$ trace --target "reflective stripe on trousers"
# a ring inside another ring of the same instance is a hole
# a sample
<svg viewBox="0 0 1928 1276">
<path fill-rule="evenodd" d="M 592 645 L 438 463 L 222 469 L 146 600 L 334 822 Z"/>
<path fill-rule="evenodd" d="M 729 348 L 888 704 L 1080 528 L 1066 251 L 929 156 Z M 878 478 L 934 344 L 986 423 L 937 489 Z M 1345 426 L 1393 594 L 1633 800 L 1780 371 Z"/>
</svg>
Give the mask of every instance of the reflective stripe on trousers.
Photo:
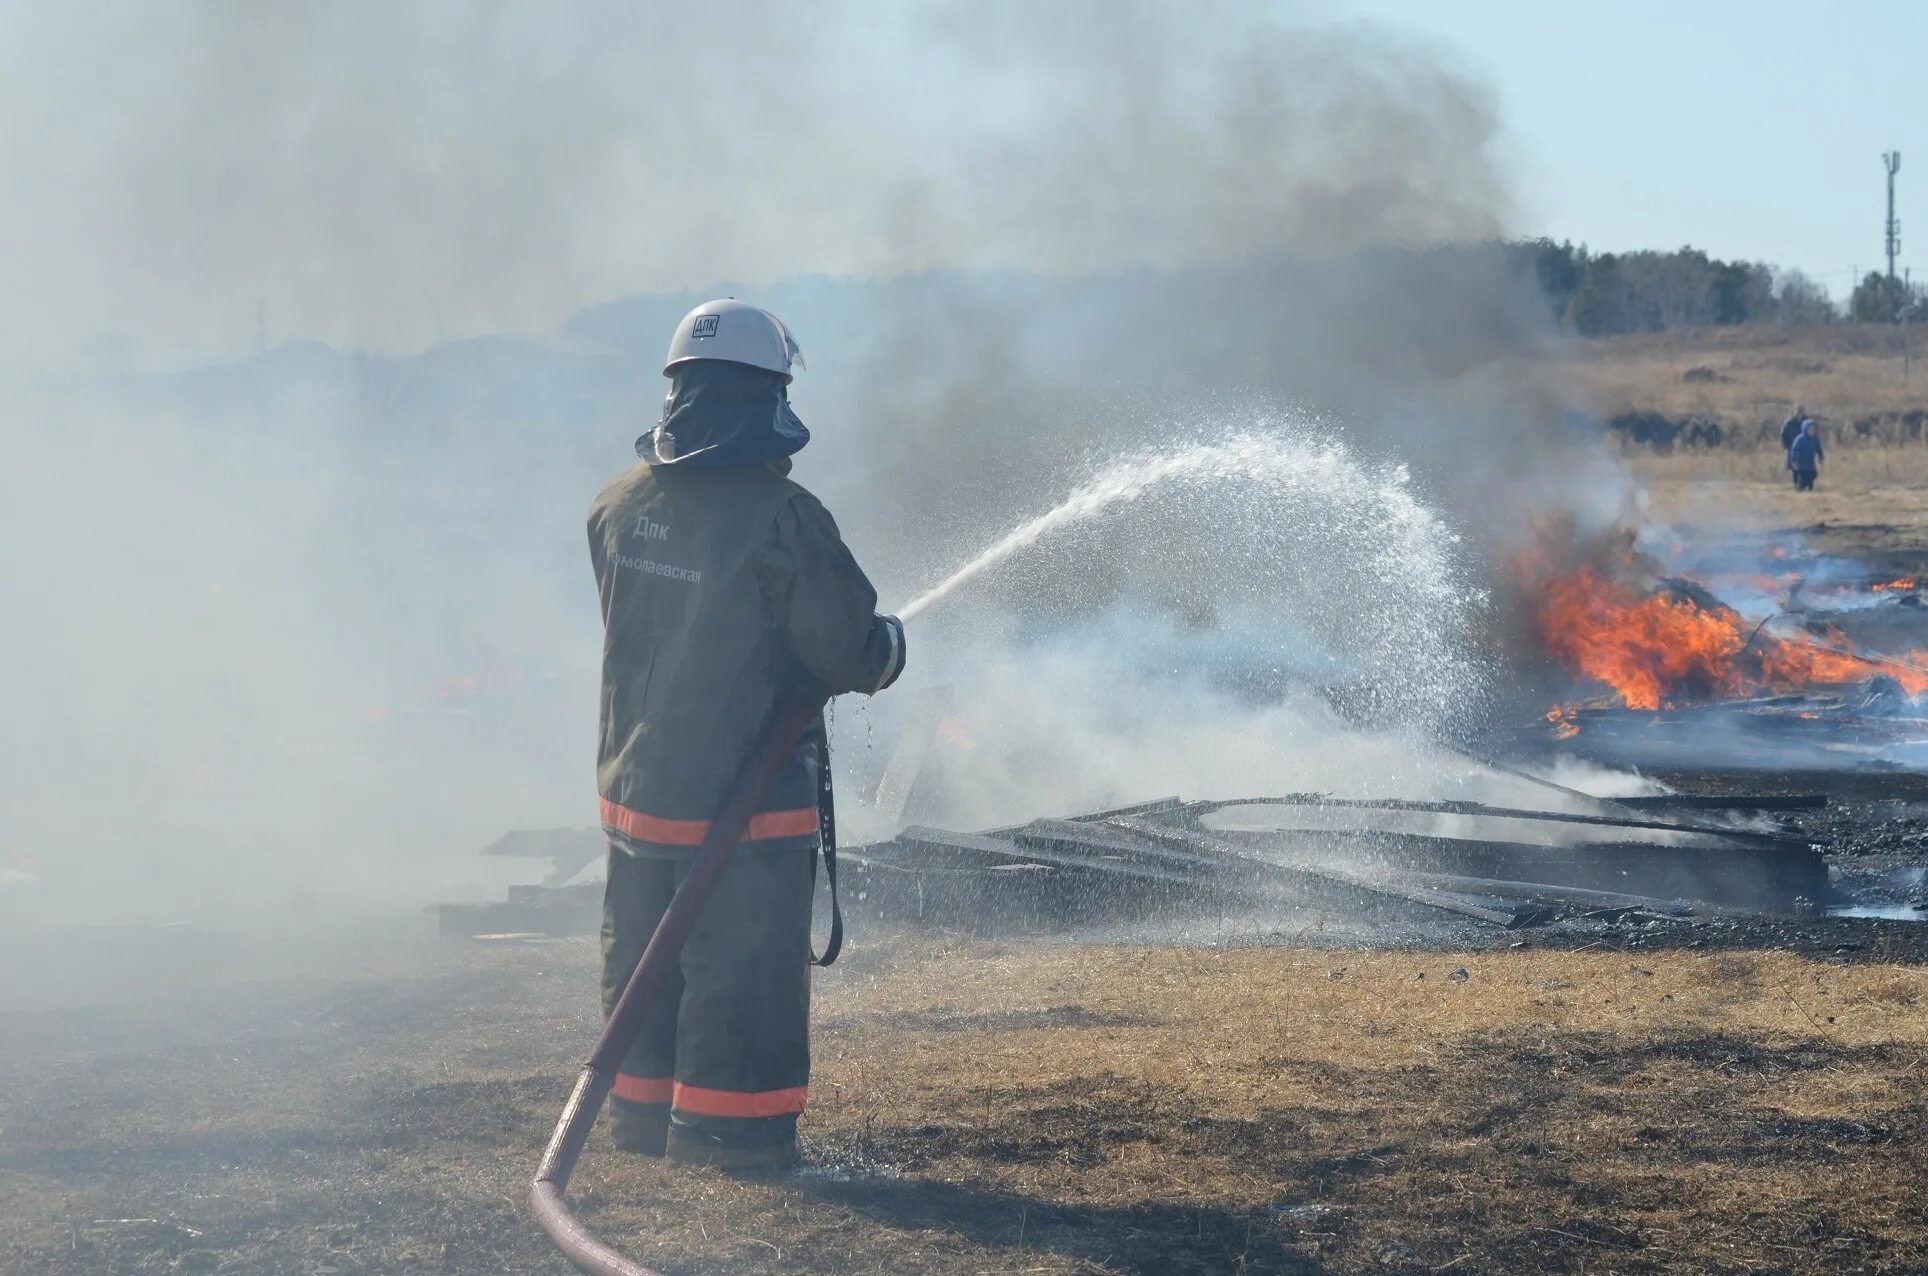
<svg viewBox="0 0 1928 1276">
<path fill-rule="evenodd" d="M 696 1116 L 754 1118 L 797 1114 L 805 1110 L 807 1086 L 755 1092 L 728 1091 L 680 1084 L 668 1077 L 642 1078 L 619 1072 L 612 1090 L 615 1098 L 642 1105 L 670 1105 L 678 1112 Z"/>
<path fill-rule="evenodd" d="M 604 798 L 599 800 L 602 826 L 639 841 L 678 847 L 696 847 L 701 845 L 711 826 L 711 821 L 666 819 L 630 809 Z M 746 842 L 810 836 L 818 833 L 819 813 L 815 805 L 811 807 L 762 812 L 752 816 L 745 837 Z"/>
</svg>

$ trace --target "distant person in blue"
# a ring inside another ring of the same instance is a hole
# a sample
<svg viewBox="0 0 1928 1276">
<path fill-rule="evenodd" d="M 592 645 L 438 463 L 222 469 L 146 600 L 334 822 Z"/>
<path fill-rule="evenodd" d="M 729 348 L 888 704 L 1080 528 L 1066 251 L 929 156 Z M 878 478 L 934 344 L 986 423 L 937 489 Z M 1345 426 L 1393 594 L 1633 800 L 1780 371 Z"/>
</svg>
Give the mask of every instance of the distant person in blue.
<svg viewBox="0 0 1928 1276">
<path fill-rule="evenodd" d="M 1787 465 L 1792 473 L 1795 490 L 1808 491 L 1813 490 L 1819 466 L 1824 459 L 1824 452 L 1815 422 L 1806 420 L 1788 450 Z"/>
</svg>

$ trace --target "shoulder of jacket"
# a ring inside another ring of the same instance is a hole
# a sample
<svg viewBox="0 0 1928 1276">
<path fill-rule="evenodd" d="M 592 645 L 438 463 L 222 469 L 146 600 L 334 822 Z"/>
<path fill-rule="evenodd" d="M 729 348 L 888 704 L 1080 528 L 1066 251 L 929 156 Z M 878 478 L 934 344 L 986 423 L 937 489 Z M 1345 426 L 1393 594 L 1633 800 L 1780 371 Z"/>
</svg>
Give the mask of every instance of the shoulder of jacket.
<svg viewBox="0 0 1928 1276">
<path fill-rule="evenodd" d="M 813 493 L 795 481 L 785 476 L 773 476 L 782 486 L 782 497 L 778 510 L 794 511 L 800 520 L 811 522 L 831 519 L 829 511 Z"/>
<path fill-rule="evenodd" d="M 605 485 L 591 503 L 589 512 L 592 519 L 607 509 L 622 502 L 653 477 L 651 469 L 646 463 L 639 463 L 620 474 Z"/>
<path fill-rule="evenodd" d="M 841 540 L 841 535 L 833 518 L 818 498 L 805 487 L 786 477 L 772 473 L 771 493 L 776 498 L 770 509 L 768 525 L 769 544 L 776 545 L 801 539 L 803 543 L 816 543 L 828 537 Z"/>
</svg>

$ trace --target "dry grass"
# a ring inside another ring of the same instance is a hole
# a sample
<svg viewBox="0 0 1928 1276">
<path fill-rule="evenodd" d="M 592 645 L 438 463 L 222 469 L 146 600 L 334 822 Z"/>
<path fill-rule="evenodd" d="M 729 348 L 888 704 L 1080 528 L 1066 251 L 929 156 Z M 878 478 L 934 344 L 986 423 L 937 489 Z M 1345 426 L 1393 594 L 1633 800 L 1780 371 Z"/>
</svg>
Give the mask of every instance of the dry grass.
<svg viewBox="0 0 1928 1276">
<path fill-rule="evenodd" d="M 1901 428 L 1898 419 L 1928 409 L 1928 367 L 1920 366 L 1928 345 L 1919 335 L 1877 326 L 1837 325 L 1807 328 L 1772 326 L 1699 329 L 1582 342 L 1564 376 L 1584 407 L 1605 418 L 1646 411 L 1677 419 L 1697 417 L 1718 421 L 1726 431 L 1728 448 L 1768 451 L 1778 459 L 1780 424 L 1796 404 L 1806 405 L 1825 430 L 1831 452 L 1837 444 L 1921 442 L 1922 430 Z"/>
<path fill-rule="evenodd" d="M 1815 491 L 1796 493 L 1779 461 L 1762 453 L 1725 450 L 1678 451 L 1667 456 L 1630 448 L 1624 460 L 1648 495 L 1653 515 L 1665 522 L 1735 529 L 1757 529 L 1828 526 L 1890 529 L 1894 548 L 1918 548 L 1928 524 L 1928 448 L 1842 450 L 1831 445 Z"/>
<path fill-rule="evenodd" d="M 1679 449 L 1663 454 L 1633 444 L 1620 449 L 1630 469 L 1642 478 L 1709 483 L 1739 483 L 1792 488 L 1779 448 L 1734 448 Z M 1911 445 L 1846 443 L 1827 443 L 1827 454 L 1820 471 L 1821 481 L 1829 489 L 1866 493 L 1892 489 L 1908 490 L 1928 486 L 1928 443 Z"/>
<path fill-rule="evenodd" d="M 751 1271 L 1764 1271 L 1915 1270 L 1928 1261 L 1928 1221 L 1910 1185 L 1928 1165 L 1917 1138 L 1928 1133 L 1921 1083 L 1928 1025 L 1910 1000 L 1928 992 L 1928 973 L 1893 967 L 1831 968 L 1788 956 L 1528 952 L 1461 956 L 1288 951 L 1005 950 L 992 955 L 927 949 L 898 956 L 889 974 L 839 997 L 825 1034 L 811 1131 L 835 1158 L 904 1168 L 905 1179 L 764 1189 L 604 1158 L 582 1174 L 602 1227 L 653 1254 L 699 1251 Z"/>
<path fill-rule="evenodd" d="M 1578 404 L 1602 418 L 1649 413 L 1677 422 L 1714 421 L 1722 427 L 1721 445 L 1660 448 L 1621 440 L 1617 444 L 1627 465 L 1650 493 L 1657 516 L 1672 521 L 1750 526 L 1883 525 L 1905 530 L 1928 528 L 1928 369 L 1905 357 L 1901 331 L 1871 326 L 1839 325 L 1813 328 L 1733 327 L 1622 337 L 1580 343 L 1557 375 Z M 1779 443 L 1779 425 L 1797 403 L 1806 405 L 1822 426 L 1827 452 L 1816 493 L 1793 493 Z M 1928 343 L 1908 335 L 1913 354 L 1928 354 Z"/>
<path fill-rule="evenodd" d="M 1919 1272 L 1928 1266 L 1928 1215 L 1917 1188 L 1927 1170 L 1928 970 L 1881 964 L 1836 967 L 1783 954 L 1516 950 L 1478 954 L 1107 949 L 901 941 L 866 945 L 820 983 L 818 1059 L 807 1133 L 834 1171 L 763 1185 L 621 1157 L 595 1143 L 576 1179 L 581 1214 L 624 1250 L 675 1273 L 1666 1272 Z M 26 1271 L 565 1272 L 523 1212 L 519 1192 L 594 1024 L 588 944 L 485 953 L 481 969 L 426 980 L 302 990 L 286 1022 L 231 991 L 193 1015 L 134 1016 L 107 1053 L 75 1051 L 86 1035 L 72 1016 L 0 1023 L 41 1043 L 0 1070 L 0 1269 Z"/>
</svg>

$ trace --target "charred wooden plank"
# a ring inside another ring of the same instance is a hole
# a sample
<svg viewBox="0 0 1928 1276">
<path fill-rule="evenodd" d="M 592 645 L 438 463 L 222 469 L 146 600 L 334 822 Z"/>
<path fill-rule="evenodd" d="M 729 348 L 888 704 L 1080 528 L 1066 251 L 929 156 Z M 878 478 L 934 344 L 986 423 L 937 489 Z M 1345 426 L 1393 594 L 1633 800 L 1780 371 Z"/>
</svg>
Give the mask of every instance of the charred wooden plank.
<svg viewBox="0 0 1928 1276">
<path fill-rule="evenodd" d="M 1228 845 L 1252 847 L 1296 864 L 1309 856 L 1362 858 L 1376 869 L 1402 872 L 1427 871 L 1499 879 L 1519 879 L 1644 894 L 1714 900 L 1733 907 L 1776 910 L 1791 907 L 1798 898 L 1819 899 L 1827 892 L 1826 861 L 1810 848 L 1726 846 L 1711 849 L 1668 846 L 1649 842 L 1592 842 L 1570 846 L 1447 837 L 1386 830 L 1299 830 L 1286 835 L 1233 830 L 1212 831 Z"/>
<path fill-rule="evenodd" d="M 1390 897 L 1512 928 L 1530 922 L 1541 910 L 1500 899 L 1486 904 L 1427 887 L 1411 887 L 1369 876 L 1301 860 L 1285 863 L 1251 857 L 1199 830 L 1155 825 L 1134 817 L 1120 817 L 1110 822 L 1143 839 L 1157 842 L 1181 854 L 1195 856 L 1200 862 L 1236 866 L 1244 871 L 1289 878 L 1310 879 L 1356 892 Z"/>
<path fill-rule="evenodd" d="M 1701 902 L 1598 890 L 1560 884 L 1468 877 L 1438 873 L 1409 872 L 1399 875 L 1403 880 L 1466 894 L 1486 895 L 1573 904 L 1591 908 L 1617 908 L 1636 909 L 1672 916 L 1687 916 L 1699 911 L 1723 911 Z"/>
<path fill-rule="evenodd" d="M 1605 797 L 1591 794 L 1503 762 L 1463 746 L 1439 745 L 1443 749 L 1487 769 L 1525 781 L 1574 799 L 1583 800 L 1599 806 L 1637 812 L 1651 810 L 1794 810 L 1826 806 L 1825 795 L 1806 795 L 1772 799 L 1771 804 L 1737 802 L 1718 804 L 1694 796 L 1674 794 L 1636 797 Z"/>
<path fill-rule="evenodd" d="M 1493 900 L 1494 906 L 1476 902 L 1457 893 L 1418 884 L 1407 884 L 1394 879 L 1370 877 L 1324 866 L 1296 865 L 1294 870 L 1362 891 L 1378 894 L 1488 922 L 1509 929 L 1538 923 L 1547 919 L 1542 909 L 1503 900 Z"/>
<path fill-rule="evenodd" d="M 1104 821 L 1115 816 L 1159 813 L 1179 810 L 1187 805 L 1181 797 L 1171 796 L 1129 806 L 1068 817 L 1071 821 L 1084 823 Z M 1026 828 L 1028 824 L 1015 824 L 995 827 L 984 831 L 987 836 L 1011 838 Z"/>
<path fill-rule="evenodd" d="M 1173 884 L 1198 885 L 1202 878 L 1178 869 L 1098 855 L 1073 853 L 1027 841 L 1021 845 L 1005 839 L 978 834 L 962 833 L 922 826 L 914 826 L 901 833 L 897 841 L 907 846 L 966 852 L 981 856 L 990 865 L 1043 865 Z"/>
<path fill-rule="evenodd" d="M 1602 805 L 1612 806 L 1625 805 L 1621 800 L 1597 797 L 1553 780 L 1501 762 L 1478 753 L 1473 752 L 1464 747 L 1440 744 L 1436 746 L 1487 769 L 1519 779 L 1571 798 L 1583 800 Z"/>
<path fill-rule="evenodd" d="M 1487 769 L 1525 781 L 1571 798 L 1590 802 L 1599 806 L 1637 812 L 1654 810 L 1717 811 L 1788 811 L 1822 809 L 1829 805 L 1826 794 L 1765 795 L 1742 799 L 1707 795 L 1673 794 L 1624 797 L 1604 797 L 1587 793 L 1517 767 L 1512 766 L 1465 747 L 1442 744 L 1438 747 Z"/>
<path fill-rule="evenodd" d="M 1756 846 L 1808 845 L 1803 838 L 1694 823 L 1501 807 L 1466 801 L 1425 801 L 1405 799 L 1340 799 L 1313 792 L 1275 797 L 1193 804 L 1192 809 L 1201 812 L 1245 805 L 1269 805 L 1378 810 L 1485 817 L 1682 833 L 1715 837 Z"/>
<path fill-rule="evenodd" d="M 1792 811 L 1825 809 L 1830 804 L 1827 794 L 1811 793 L 1746 796 L 1742 795 L 1668 794 L 1614 799 L 1614 804 L 1639 810 L 1666 810 L 1715 811 L 1738 810 L 1767 811 Z"/>
<path fill-rule="evenodd" d="M 1040 819 L 1020 830 L 1014 838 L 1022 854 L 1029 856 L 1068 856 L 1091 866 L 1128 865 L 1181 875 L 1189 881 L 1250 893 L 1264 893 L 1290 881 L 1270 864 L 1256 858 L 1146 836 L 1106 824 L 1088 824 L 1066 820 Z M 1124 821 L 1140 817 L 1113 817 Z"/>
<path fill-rule="evenodd" d="M 856 915 L 870 915 L 920 923 L 956 926 L 974 933 L 1020 933 L 1057 930 L 1074 917 L 1085 892 L 1069 888 L 1071 875 L 1040 863 L 977 863 L 961 868 L 956 862 L 934 863 L 931 848 L 921 848 L 899 860 L 898 854 L 911 849 L 888 843 L 845 856 L 843 895 L 846 908 Z"/>
<path fill-rule="evenodd" d="M 1545 906 L 1537 901 L 1482 898 L 1427 885 L 1384 882 L 1370 875 L 1308 863 L 1280 863 L 1245 854 L 1200 832 L 1166 827 L 1127 814 L 1096 824 L 1065 820 L 1036 820 L 1011 839 L 922 827 L 907 828 L 897 843 L 920 853 L 939 852 L 950 866 L 969 858 L 984 866 L 1047 867 L 1121 884 L 1132 883 L 1150 894 L 1145 903 L 1157 904 L 1161 892 L 1177 891 L 1264 901 L 1308 902 L 1331 899 L 1335 892 L 1349 899 L 1376 898 L 1443 911 L 1498 926 L 1513 927 L 1545 919 Z M 918 903 L 921 917 L 925 897 L 920 888 Z"/>
<path fill-rule="evenodd" d="M 1118 817 L 1153 814 L 1176 809 L 1184 805 L 1181 797 L 1175 795 L 1130 805 L 1071 817 L 1074 821 L 1082 823 L 1100 822 Z"/>
<path fill-rule="evenodd" d="M 1141 901 L 1178 889 L 1170 884 L 1115 876 L 1101 879 L 1094 874 L 1020 857 L 1008 840 L 931 828 L 912 828 L 891 843 L 865 849 L 863 904 L 878 914 L 922 923 L 955 926 L 979 934 L 1054 932 L 1112 915 L 1127 916 L 1148 906 Z"/>
<path fill-rule="evenodd" d="M 875 858 L 916 869 L 975 870 L 1012 862 L 1016 847 L 1009 839 L 995 833 L 983 834 L 957 832 L 924 826 L 912 826 L 902 831 L 892 842 L 866 848 L 865 853 Z M 892 854 L 893 848 L 910 854 Z"/>
</svg>

